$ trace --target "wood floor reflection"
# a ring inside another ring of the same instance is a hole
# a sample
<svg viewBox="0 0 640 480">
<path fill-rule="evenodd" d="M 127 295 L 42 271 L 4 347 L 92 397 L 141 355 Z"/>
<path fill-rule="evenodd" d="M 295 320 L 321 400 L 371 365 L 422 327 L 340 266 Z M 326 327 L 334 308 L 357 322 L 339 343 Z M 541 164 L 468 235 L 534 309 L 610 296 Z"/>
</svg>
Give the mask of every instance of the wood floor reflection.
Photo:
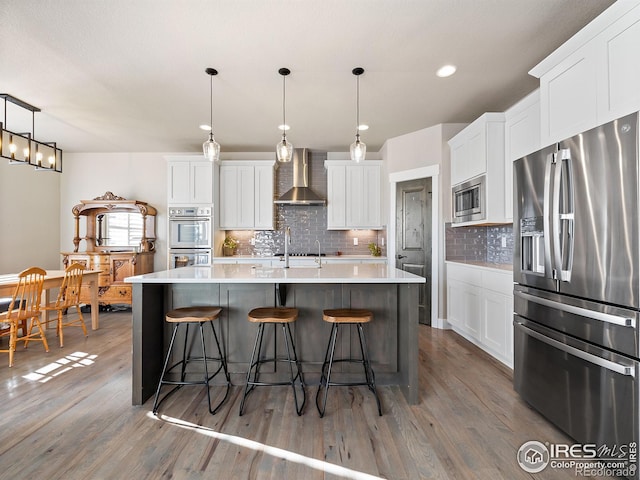
<svg viewBox="0 0 640 480">
<path fill-rule="evenodd" d="M 139 407 L 131 406 L 131 312 L 101 313 L 100 328 L 84 339 L 79 328 L 65 332 L 65 347 L 61 349 L 52 340 L 49 354 L 38 343 L 16 353 L 14 368 L 9 368 L 7 355 L 0 357 L 0 378 L 2 414 L 0 421 L 0 478 L 95 479 L 131 478 L 294 479 L 362 478 L 417 479 L 421 478 L 536 479 L 575 479 L 574 472 L 548 469 L 534 476 L 523 472 L 516 462 L 516 451 L 526 441 L 573 443 L 530 408 L 512 391 L 510 371 L 452 332 L 420 326 L 420 405 L 409 406 L 397 387 L 379 387 L 385 415 L 378 417 L 374 398 L 365 387 L 331 388 L 325 419 L 320 419 L 314 406 L 315 388 L 310 386 L 305 414 L 295 416 L 291 391 L 287 387 L 257 388 L 248 399 L 245 416 L 238 416 L 241 389 L 235 386 L 226 404 L 217 415 L 211 416 L 206 409 L 206 398 L 201 388 L 183 388 L 161 405 L 161 418 L 150 416 L 152 400 Z M 56 332 L 48 329 L 47 334 L 52 339 Z"/>
</svg>

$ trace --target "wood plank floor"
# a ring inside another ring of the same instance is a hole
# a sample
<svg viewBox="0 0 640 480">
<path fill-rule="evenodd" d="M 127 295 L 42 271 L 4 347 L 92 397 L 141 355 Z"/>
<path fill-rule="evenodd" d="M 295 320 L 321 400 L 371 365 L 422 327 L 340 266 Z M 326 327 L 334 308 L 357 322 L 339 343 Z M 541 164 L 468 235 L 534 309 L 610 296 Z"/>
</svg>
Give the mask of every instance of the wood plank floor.
<svg viewBox="0 0 640 480">
<path fill-rule="evenodd" d="M 52 350 L 46 354 L 38 343 L 16 353 L 15 366 L 9 369 L 7 355 L 0 356 L 0 478 L 95 479 L 131 478 L 216 479 L 336 479 L 340 478 L 439 479 L 575 479 L 573 472 L 548 469 L 534 476 L 523 472 L 516 463 L 516 452 L 524 441 L 572 442 L 532 410 L 512 391 L 510 371 L 456 334 L 420 326 L 420 405 L 409 406 L 397 387 L 380 387 L 384 416 L 378 417 L 374 398 L 364 387 L 331 389 L 325 418 L 320 419 L 314 405 L 315 387 L 308 388 L 308 403 L 301 418 L 295 415 L 290 388 L 257 388 L 248 399 L 245 416 L 238 417 L 241 389 L 235 386 L 226 404 L 216 416 L 208 414 L 205 394 L 200 387 L 181 389 L 162 405 L 158 419 L 150 414 L 151 401 L 140 407 L 131 406 L 131 312 L 101 313 L 101 329 L 84 338 L 79 329 L 67 329 L 64 349 L 58 348 L 53 330 L 47 331 Z"/>
</svg>

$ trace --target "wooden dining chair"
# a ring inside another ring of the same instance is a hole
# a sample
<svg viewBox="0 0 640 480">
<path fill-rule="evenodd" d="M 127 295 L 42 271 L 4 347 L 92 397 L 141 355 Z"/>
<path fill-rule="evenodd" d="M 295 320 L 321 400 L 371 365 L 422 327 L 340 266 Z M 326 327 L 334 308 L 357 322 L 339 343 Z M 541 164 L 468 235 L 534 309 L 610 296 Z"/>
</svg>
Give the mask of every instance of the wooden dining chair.
<svg viewBox="0 0 640 480">
<path fill-rule="evenodd" d="M 31 267 L 21 272 L 18 276 L 18 283 L 15 289 L 8 311 L 0 317 L 1 321 L 9 324 L 9 348 L 0 351 L 9 353 L 9 366 L 12 367 L 17 341 L 25 341 L 25 349 L 30 340 L 42 341 L 47 353 L 49 349 L 40 319 L 41 312 L 40 307 L 41 297 L 46 270 L 36 267 Z M 22 325 L 22 336 L 18 337 L 17 331 Z"/>
<path fill-rule="evenodd" d="M 56 301 L 44 306 L 42 310 L 46 312 L 53 311 L 57 311 L 56 324 L 56 329 L 59 339 L 60 347 L 63 347 L 63 327 L 72 326 L 81 326 L 85 337 L 87 336 L 87 331 L 80 307 L 80 293 L 82 285 L 83 273 L 85 269 L 84 265 L 77 263 L 73 263 L 65 269 L 65 275 L 57 297 Z M 63 321 L 63 317 L 70 307 L 75 307 L 78 317 L 71 320 Z"/>
</svg>

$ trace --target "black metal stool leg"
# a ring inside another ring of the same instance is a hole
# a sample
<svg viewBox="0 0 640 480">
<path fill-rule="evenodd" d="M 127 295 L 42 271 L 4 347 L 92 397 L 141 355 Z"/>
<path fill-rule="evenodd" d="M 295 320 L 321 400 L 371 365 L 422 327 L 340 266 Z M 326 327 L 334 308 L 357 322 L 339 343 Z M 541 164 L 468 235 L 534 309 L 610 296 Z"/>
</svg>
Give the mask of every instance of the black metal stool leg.
<svg viewBox="0 0 640 480">
<path fill-rule="evenodd" d="M 183 346 L 183 351 L 181 371 L 181 381 L 185 381 L 186 370 L 186 366 L 188 362 L 187 351 L 187 347 L 189 335 L 189 325 L 187 322 L 185 325 L 185 330 Z"/>
<path fill-rule="evenodd" d="M 338 331 L 338 324 L 333 324 L 332 328 L 330 344 L 328 351 L 330 350 L 329 362 L 327 366 L 327 372 L 325 385 L 325 389 L 323 399 L 323 403 L 322 407 L 319 406 L 317 400 L 320 393 L 320 389 L 322 388 L 322 377 L 321 381 L 316 398 L 316 403 L 321 419 L 325 413 L 330 383 L 331 371 L 333 365 L 337 335 Z M 324 371 L 324 364 L 323 369 Z"/>
<path fill-rule="evenodd" d="M 295 350 L 295 346 L 289 325 L 289 324 L 281 323 L 282 327 L 286 350 L 287 352 L 287 361 L 289 365 L 290 372 L 291 384 L 293 390 L 295 406 L 297 415 L 300 416 L 306 402 L 306 393 L 300 365 L 299 364 Z M 295 386 L 295 381 L 299 376 L 302 388 L 303 399 L 302 404 L 299 408 L 297 394 Z M 292 363 L 295 363 L 297 371 L 296 375 L 294 376 Z M 290 341 L 293 352 L 293 360 L 292 358 L 289 343 Z"/>
<path fill-rule="evenodd" d="M 208 403 L 208 408 L 211 414 L 215 413 L 213 412 L 211 405 L 211 401 L 209 381 L 210 380 L 208 372 L 207 358 L 204 337 L 203 325 L 200 322 L 199 327 L 200 338 L 201 340 L 202 356 L 204 371 L 204 382 L 206 390 L 207 397 Z"/>
<path fill-rule="evenodd" d="M 365 337 L 362 324 L 358 322 L 357 326 L 359 337 L 361 350 L 362 354 L 363 362 L 367 384 L 369 388 L 373 393 L 375 397 L 377 404 L 379 416 L 382 416 L 381 402 L 377 393 L 375 382 L 375 378 L 373 370 L 371 367 L 370 362 L 368 355 L 368 351 Z"/>
<path fill-rule="evenodd" d="M 153 414 L 156 415 L 160 403 L 159 401 L 159 397 L 164 378 L 170 358 L 174 343 L 178 327 L 177 323 L 173 329 L 172 335 L 169 347 L 164 363 L 162 372 L 159 380 L 154 399 L 154 402 L 152 410 Z M 166 398 L 166 396 L 162 399 Z"/>
<path fill-rule="evenodd" d="M 259 343 L 261 347 L 262 340 L 262 336 L 261 334 L 263 330 L 264 324 L 260 323 L 258 327 L 258 331 L 257 331 L 253 349 L 246 378 L 246 382 L 241 403 L 240 408 L 239 415 L 242 416 L 244 412 L 244 407 L 247 396 L 249 392 L 255 385 L 253 385 L 250 379 L 251 377 L 251 372 L 254 366 L 254 361 Z M 256 380 L 256 376 L 254 376 L 254 384 Z"/>
<path fill-rule="evenodd" d="M 230 376 L 228 370 L 226 359 L 226 353 L 222 350 L 213 322 L 208 322 L 211 326 L 213 334 L 216 344 L 218 352 L 221 365 L 225 376 L 226 382 L 226 389 L 224 397 L 214 409 L 211 413 L 215 414 L 226 400 L 228 397 L 230 391 L 231 381 Z M 219 372 L 219 368 L 215 375 Z"/>
</svg>

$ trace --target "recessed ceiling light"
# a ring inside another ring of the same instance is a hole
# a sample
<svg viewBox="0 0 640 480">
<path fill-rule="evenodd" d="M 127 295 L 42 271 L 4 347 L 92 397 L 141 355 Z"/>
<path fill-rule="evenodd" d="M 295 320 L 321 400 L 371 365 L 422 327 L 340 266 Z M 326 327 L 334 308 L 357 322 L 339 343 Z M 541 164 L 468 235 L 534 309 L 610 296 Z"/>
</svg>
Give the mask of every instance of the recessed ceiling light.
<svg viewBox="0 0 640 480">
<path fill-rule="evenodd" d="M 364 131 L 369 129 L 369 126 L 365 124 L 362 124 L 357 127 L 359 131 Z"/>
<path fill-rule="evenodd" d="M 290 130 L 290 126 L 285 124 L 286 125 L 280 125 L 279 124 L 278 129 L 281 130 L 285 131 Z"/>
<path fill-rule="evenodd" d="M 445 65 L 443 66 L 437 70 L 436 75 L 443 78 L 448 77 L 454 74 L 457 70 L 456 66 L 452 65 Z"/>
<path fill-rule="evenodd" d="M 204 124 L 203 124 L 199 126 L 200 129 L 206 131 L 211 131 L 211 126 Z"/>
</svg>

